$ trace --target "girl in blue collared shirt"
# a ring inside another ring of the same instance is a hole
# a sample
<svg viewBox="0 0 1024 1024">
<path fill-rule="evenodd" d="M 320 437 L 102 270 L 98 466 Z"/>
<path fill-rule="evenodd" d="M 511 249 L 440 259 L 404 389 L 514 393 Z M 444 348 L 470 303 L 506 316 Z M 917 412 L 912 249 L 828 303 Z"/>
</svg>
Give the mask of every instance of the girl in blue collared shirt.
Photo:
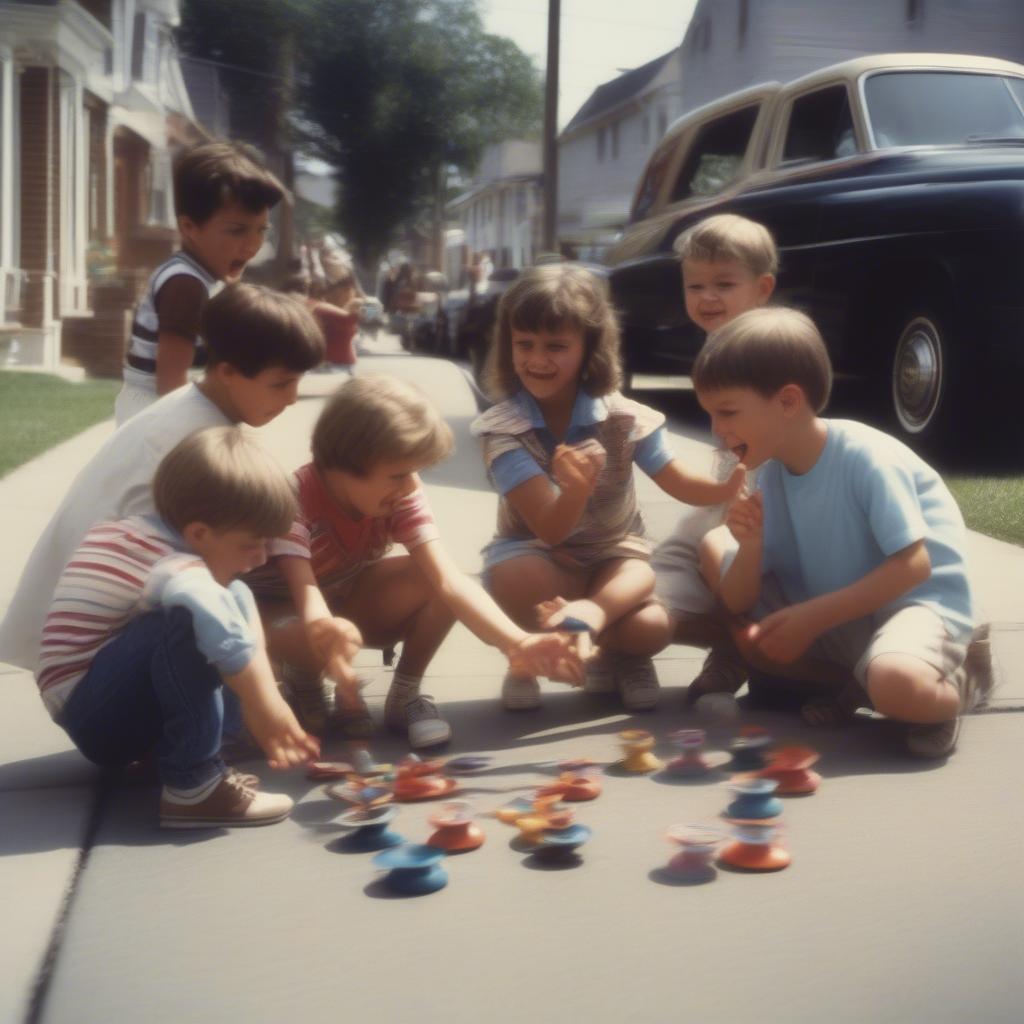
<svg viewBox="0 0 1024 1024">
<path fill-rule="evenodd" d="M 500 497 L 496 537 L 484 550 L 487 584 L 500 606 L 524 628 L 535 628 L 538 615 L 552 627 L 568 614 L 589 624 L 604 653 L 588 665 L 587 690 L 619 692 L 627 711 L 652 709 L 657 703 L 659 686 L 651 657 L 664 643 L 663 614 L 653 600 L 654 574 L 631 473 L 634 462 L 671 496 L 690 505 L 711 505 L 730 500 L 743 485 L 742 469 L 723 484 L 691 474 L 667 447 L 663 414 L 621 396 L 618 325 L 600 280 L 582 267 L 554 263 L 529 270 L 502 296 L 484 384 L 498 403 L 473 422 L 473 433 L 482 438 L 487 471 Z M 540 699 L 537 679 L 509 672 L 501 690 L 504 706 L 511 710 L 536 708 Z"/>
</svg>

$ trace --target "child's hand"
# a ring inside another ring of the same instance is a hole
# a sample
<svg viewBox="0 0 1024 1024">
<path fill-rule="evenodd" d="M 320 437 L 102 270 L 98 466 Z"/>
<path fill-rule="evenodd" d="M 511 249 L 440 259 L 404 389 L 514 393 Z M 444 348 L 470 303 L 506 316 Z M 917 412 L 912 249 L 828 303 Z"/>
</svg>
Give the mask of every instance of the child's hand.
<svg viewBox="0 0 1024 1024">
<path fill-rule="evenodd" d="M 562 444 L 557 446 L 554 452 L 552 462 L 552 471 L 557 485 L 564 492 L 591 494 L 605 462 L 604 450 L 591 446 L 575 447 Z"/>
<path fill-rule="evenodd" d="M 741 462 L 734 469 L 723 485 L 725 497 L 722 499 L 727 502 L 743 496 L 747 482 L 747 469 Z"/>
<path fill-rule="evenodd" d="M 242 701 L 243 719 L 251 734 L 263 751 L 271 768 L 284 769 L 318 758 L 320 754 L 320 743 L 302 729 L 289 706 L 279 694 L 274 693 L 256 700 Z"/>
<path fill-rule="evenodd" d="M 547 633 L 543 634 L 529 634 L 506 651 L 511 671 L 532 676 L 544 676 L 555 681 L 565 682 L 575 686 L 581 686 L 583 682 L 583 666 L 572 637 L 564 633 Z"/>
<path fill-rule="evenodd" d="M 357 692 L 356 677 L 350 663 L 362 646 L 362 638 L 358 629 L 352 622 L 340 617 L 325 618 L 315 620 L 307 625 L 307 635 L 316 656 L 323 666 L 322 672 L 342 686 L 347 706 L 352 706 L 347 703 Z"/>
<path fill-rule="evenodd" d="M 590 632 L 574 631 L 566 633 L 570 640 L 577 656 L 582 662 L 586 662 L 596 655 L 597 651 L 591 638 L 602 631 L 607 624 L 607 616 L 604 610 L 594 601 L 587 599 L 579 599 L 569 602 L 560 596 L 540 603 L 535 608 L 541 628 L 558 631 L 562 622 L 569 618 L 573 618 L 583 622 L 590 626 Z"/>
<path fill-rule="evenodd" d="M 795 661 L 805 653 L 821 633 L 807 604 L 803 603 L 791 606 L 770 614 L 758 623 L 747 626 L 744 631 L 745 639 L 754 646 L 759 653 L 772 662 L 787 664 Z"/>
<path fill-rule="evenodd" d="M 756 491 L 748 497 L 735 500 L 726 512 L 725 524 L 740 545 L 759 543 L 763 536 L 763 500 L 761 491 Z"/>
</svg>

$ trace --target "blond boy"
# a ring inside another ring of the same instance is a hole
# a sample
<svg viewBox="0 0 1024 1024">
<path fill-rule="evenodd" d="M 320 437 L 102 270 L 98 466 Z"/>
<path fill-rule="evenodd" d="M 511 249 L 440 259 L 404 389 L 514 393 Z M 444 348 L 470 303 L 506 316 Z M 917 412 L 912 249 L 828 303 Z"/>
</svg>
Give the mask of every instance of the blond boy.
<svg viewBox="0 0 1024 1024">
<path fill-rule="evenodd" d="M 46 708 L 87 758 L 103 766 L 123 766 L 155 752 L 161 782 L 160 825 L 171 828 L 267 825 L 286 817 L 293 805 L 289 797 L 258 792 L 254 779 L 228 769 L 220 756 L 224 718 L 224 684 L 238 696 L 244 721 L 273 768 L 288 768 L 318 754 L 318 744 L 303 731 L 277 689 L 264 646 L 260 622 L 251 593 L 237 577 L 265 561 L 267 539 L 287 531 L 296 508 L 286 475 L 237 427 L 215 427 L 186 437 L 161 462 L 152 483 L 157 513 L 98 523 L 88 532 L 61 576 L 44 629 L 37 680 Z"/>
<path fill-rule="evenodd" d="M 697 326 L 709 333 L 729 322 L 742 312 L 765 305 L 773 293 L 779 258 L 772 235 L 763 225 L 733 214 L 720 214 L 698 222 L 678 237 L 673 247 L 680 260 L 686 313 Z M 664 641 L 711 648 L 701 671 L 687 689 L 687 704 L 710 692 L 736 692 L 746 679 L 747 669 L 731 639 L 724 616 L 719 611 L 715 597 L 700 575 L 698 547 L 703 536 L 723 521 L 723 505 L 690 509 L 681 517 L 672 534 L 653 552 L 652 565 L 656 573 L 656 592 L 665 609 Z M 736 461 L 725 459 L 721 468 L 724 475 Z"/>
</svg>

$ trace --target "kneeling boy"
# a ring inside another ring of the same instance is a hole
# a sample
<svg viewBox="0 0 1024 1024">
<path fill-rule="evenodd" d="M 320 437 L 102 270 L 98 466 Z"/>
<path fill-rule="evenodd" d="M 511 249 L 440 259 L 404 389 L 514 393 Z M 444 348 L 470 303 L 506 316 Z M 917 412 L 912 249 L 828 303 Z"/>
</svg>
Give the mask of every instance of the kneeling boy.
<svg viewBox="0 0 1024 1024">
<path fill-rule="evenodd" d="M 224 714 L 223 683 L 238 696 L 244 721 L 273 768 L 286 768 L 318 755 L 318 744 L 302 730 L 275 685 L 251 591 L 235 577 L 265 561 L 267 539 L 287 532 L 296 507 L 286 474 L 236 427 L 218 427 L 192 434 L 163 459 L 152 482 L 157 513 L 101 523 L 89 531 L 60 578 L 44 630 L 37 680 L 46 708 L 87 758 L 102 766 L 123 766 L 154 752 L 163 787 L 160 805 L 161 827 L 189 828 L 271 824 L 286 817 L 293 805 L 290 797 L 257 792 L 253 779 L 227 769 L 220 757 Z"/>
<path fill-rule="evenodd" d="M 698 400 L 711 417 L 713 430 L 747 467 L 758 468 L 759 491 L 731 506 L 726 521 L 732 543 L 718 531 L 706 537 L 702 553 L 704 573 L 730 612 L 757 620 L 736 633 L 742 653 L 756 667 L 785 676 L 807 652 L 853 674 L 879 712 L 909 725 L 906 746 L 919 757 L 942 757 L 955 747 L 960 716 L 985 701 L 993 683 L 985 629 L 974 632 L 972 601 L 964 562 L 965 526 L 955 501 L 937 473 L 903 443 L 859 422 L 819 418 L 831 389 L 831 365 L 815 324 L 798 311 L 765 308 L 746 312 L 710 336 L 692 368 Z"/>
</svg>

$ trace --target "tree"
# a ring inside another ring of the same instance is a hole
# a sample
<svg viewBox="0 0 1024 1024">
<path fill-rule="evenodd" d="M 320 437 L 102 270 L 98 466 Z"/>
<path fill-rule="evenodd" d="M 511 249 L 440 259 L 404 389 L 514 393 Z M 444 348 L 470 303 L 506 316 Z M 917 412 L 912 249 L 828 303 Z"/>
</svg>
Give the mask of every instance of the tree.
<svg viewBox="0 0 1024 1024">
<path fill-rule="evenodd" d="M 299 91 L 300 102 L 317 154 L 339 169 L 339 224 L 361 264 L 374 266 L 399 225 L 411 219 L 439 194 L 443 169 L 450 164 L 470 171 L 488 143 L 537 131 L 542 108 L 539 74 L 528 57 L 512 41 L 484 33 L 475 0 L 312 0 L 308 8 L 317 31 L 303 41 L 303 69 Z"/>
</svg>

